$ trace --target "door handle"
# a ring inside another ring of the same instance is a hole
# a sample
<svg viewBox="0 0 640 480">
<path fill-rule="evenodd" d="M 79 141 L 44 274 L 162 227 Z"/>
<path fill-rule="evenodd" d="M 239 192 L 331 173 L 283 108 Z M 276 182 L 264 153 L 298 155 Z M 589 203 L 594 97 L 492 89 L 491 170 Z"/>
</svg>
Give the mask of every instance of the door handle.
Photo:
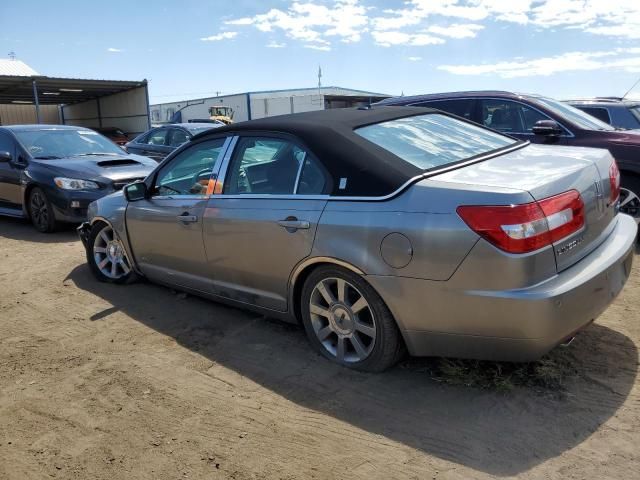
<svg viewBox="0 0 640 480">
<path fill-rule="evenodd" d="M 287 219 L 281 220 L 277 222 L 280 226 L 285 228 L 290 231 L 294 231 L 300 229 L 310 229 L 310 221 L 300 220 L 294 217 L 288 217 Z"/>
<path fill-rule="evenodd" d="M 195 215 L 191 215 L 186 212 L 176 217 L 179 222 L 184 223 L 194 223 L 198 221 L 198 217 Z"/>
</svg>

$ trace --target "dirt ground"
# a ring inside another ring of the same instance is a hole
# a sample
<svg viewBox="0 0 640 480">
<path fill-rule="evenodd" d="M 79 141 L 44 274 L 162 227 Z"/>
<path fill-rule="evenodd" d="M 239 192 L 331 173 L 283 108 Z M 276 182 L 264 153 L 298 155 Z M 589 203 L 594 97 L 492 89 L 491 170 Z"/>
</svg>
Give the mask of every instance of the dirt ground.
<svg viewBox="0 0 640 480">
<path fill-rule="evenodd" d="M 340 478 L 459 479 L 499 477 L 631 479 L 640 477 L 640 389 L 637 346 L 640 341 L 640 261 L 636 261 L 630 282 L 611 308 L 570 345 L 575 371 L 566 379 L 562 397 L 521 386 L 507 393 L 441 383 L 428 374 L 431 359 L 409 360 L 382 374 L 362 374 L 334 366 L 309 350 L 302 329 L 145 283 L 123 287 L 97 283 L 86 266 L 82 247 L 73 230 L 43 236 L 21 221 L 0 219 L 0 479 L 255 479 Z"/>
</svg>

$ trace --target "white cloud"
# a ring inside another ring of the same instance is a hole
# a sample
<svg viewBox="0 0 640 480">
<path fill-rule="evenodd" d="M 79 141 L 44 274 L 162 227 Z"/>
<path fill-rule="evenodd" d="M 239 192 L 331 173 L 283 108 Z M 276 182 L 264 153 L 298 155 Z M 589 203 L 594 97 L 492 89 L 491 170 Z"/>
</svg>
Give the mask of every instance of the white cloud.
<svg viewBox="0 0 640 480">
<path fill-rule="evenodd" d="M 422 33 L 418 34 L 410 34 L 398 31 L 373 31 L 372 33 L 375 43 L 381 46 L 389 47 L 395 45 L 401 45 L 420 46 L 440 44 L 444 43 L 443 39 L 427 34 Z"/>
<path fill-rule="evenodd" d="M 304 45 L 304 48 L 312 49 L 320 51 L 330 51 L 331 49 L 331 47 L 326 45 L 321 45 L 307 44 L 309 45 Z"/>
<path fill-rule="evenodd" d="M 428 28 L 428 32 L 443 36 L 457 39 L 468 38 L 472 38 L 476 37 L 478 31 L 484 29 L 484 26 L 477 24 L 453 24 L 445 27 L 441 26 L 432 26 Z"/>
<path fill-rule="evenodd" d="M 238 34 L 238 32 L 230 31 L 228 32 L 222 32 L 218 34 L 206 37 L 201 38 L 200 40 L 205 41 L 218 41 L 235 38 Z"/>
<path fill-rule="evenodd" d="M 284 43 L 280 43 L 273 41 L 272 41 L 265 46 L 268 48 L 282 48 L 286 47 L 286 44 Z"/>
<path fill-rule="evenodd" d="M 618 69 L 630 72 L 640 72 L 640 48 L 622 48 L 609 51 L 579 52 L 570 52 L 554 56 L 527 60 L 521 60 L 505 61 L 492 64 L 458 65 L 441 65 L 436 68 L 457 75 L 494 75 L 504 78 L 513 78 L 535 76 L 547 76 L 562 72 L 577 71 L 591 71 L 605 68 L 610 69 Z"/>
<path fill-rule="evenodd" d="M 265 13 L 225 22 L 229 25 L 251 25 L 260 31 L 265 32 L 281 31 L 289 38 L 300 41 L 308 47 L 314 45 L 316 49 L 326 50 L 331 42 L 325 37 L 335 37 L 343 42 L 357 42 L 361 40 L 362 34 L 367 30 L 368 20 L 365 7 L 361 5 L 359 0 L 335 0 L 331 6 L 318 4 L 314 2 L 301 2 L 295 1 L 285 10 L 274 8 Z"/>
<path fill-rule="evenodd" d="M 110 47 L 106 49 L 108 50 L 106 51 L 113 53 L 119 53 L 123 51 L 124 50 L 112 47 Z"/>
<path fill-rule="evenodd" d="M 589 35 L 597 35 L 625 39 L 640 39 L 640 0 L 411 0 L 397 1 L 395 9 L 379 9 L 374 6 L 374 0 L 325 0 L 321 2 L 310 0 L 281 0 L 286 6 L 263 11 L 251 16 L 228 20 L 224 24 L 236 27 L 254 28 L 261 32 L 279 33 L 306 46 L 331 47 L 334 41 L 348 43 L 359 42 L 370 38 L 380 46 L 406 45 L 421 46 L 441 44 L 446 41 L 473 38 L 496 22 L 506 25 L 529 25 L 543 30 L 570 29 Z M 220 34 L 208 38 L 217 40 Z"/>
<path fill-rule="evenodd" d="M 411 57 L 407 57 L 407 60 L 414 62 L 417 62 L 422 60 L 422 57 L 416 56 L 409 56 Z"/>
</svg>

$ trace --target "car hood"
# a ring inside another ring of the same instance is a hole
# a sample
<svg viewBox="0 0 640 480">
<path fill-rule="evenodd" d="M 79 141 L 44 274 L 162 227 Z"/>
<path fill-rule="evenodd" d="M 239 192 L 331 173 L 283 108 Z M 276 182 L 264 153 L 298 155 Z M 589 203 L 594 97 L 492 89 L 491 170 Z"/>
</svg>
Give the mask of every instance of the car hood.
<svg viewBox="0 0 640 480">
<path fill-rule="evenodd" d="M 40 165 L 54 171 L 58 174 L 73 178 L 102 181 L 108 180 L 115 181 L 134 178 L 144 178 L 157 166 L 157 162 L 143 156 L 123 153 L 121 156 L 117 154 L 111 155 L 71 157 L 59 159 L 41 160 L 34 160 Z"/>
</svg>

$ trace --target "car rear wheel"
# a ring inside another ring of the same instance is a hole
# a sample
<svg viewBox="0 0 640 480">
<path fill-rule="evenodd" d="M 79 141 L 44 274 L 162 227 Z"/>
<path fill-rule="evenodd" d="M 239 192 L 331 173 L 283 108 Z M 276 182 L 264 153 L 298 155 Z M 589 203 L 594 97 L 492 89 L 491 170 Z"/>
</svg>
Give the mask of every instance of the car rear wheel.
<svg viewBox="0 0 640 480">
<path fill-rule="evenodd" d="M 56 226 L 56 222 L 51 203 L 46 196 L 42 189 L 38 187 L 34 187 L 29 194 L 28 210 L 30 219 L 33 225 L 39 232 L 46 233 L 50 233 L 54 231 Z"/>
<path fill-rule="evenodd" d="M 633 217 L 636 221 L 636 223 L 640 223 L 640 178 L 633 176 L 623 176 L 621 180 L 620 205 L 620 211 Z"/>
<path fill-rule="evenodd" d="M 123 244 L 110 225 L 102 222 L 98 222 L 92 227 L 87 244 L 87 260 L 93 273 L 99 281 L 112 283 L 128 283 L 135 280 L 136 276 Z"/>
<path fill-rule="evenodd" d="M 381 298 L 366 281 L 354 273 L 340 267 L 326 266 L 313 271 L 305 282 L 302 293 L 301 308 L 304 326 L 308 337 L 314 348 L 324 356 L 334 362 L 355 369 L 372 372 L 384 370 L 397 362 L 404 351 L 404 345 L 393 316 Z"/>
</svg>

